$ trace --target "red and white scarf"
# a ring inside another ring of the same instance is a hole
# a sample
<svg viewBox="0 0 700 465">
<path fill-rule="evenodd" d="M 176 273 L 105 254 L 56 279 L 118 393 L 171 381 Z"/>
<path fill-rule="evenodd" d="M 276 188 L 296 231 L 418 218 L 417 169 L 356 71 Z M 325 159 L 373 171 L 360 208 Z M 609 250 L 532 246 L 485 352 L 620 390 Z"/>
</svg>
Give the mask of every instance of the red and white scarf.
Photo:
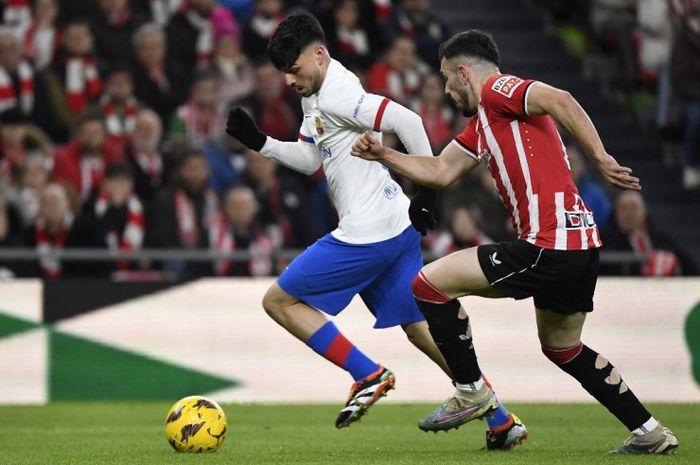
<svg viewBox="0 0 700 465">
<path fill-rule="evenodd" d="M 150 178 L 158 180 L 160 179 L 162 174 L 163 168 L 162 160 L 160 154 L 150 156 L 143 153 L 140 153 L 135 156 L 136 161 L 140 167 Z"/>
<path fill-rule="evenodd" d="M 25 25 L 31 22 L 31 17 L 30 0 L 5 0 L 5 3 L 3 17 L 3 23 L 6 25 L 16 25 L 18 26 Z"/>
<path fill-rule="evenodd" d="M 340 52 L 344 54 L 351 54 L 366 55 L 370 52 L 369 43 L 367 35 L 363 30 L 358 28 L 351 30 L 339 26 L 337 34 Z"/>
<path fill-rule="evenodd" d="M 191 25 L 198 30 L 198 35 L 196 43 L 196 51 L 197 65 L 204 66 L 209 63 L 213 52 L 214 44 L 213 28 L 209 19 L 201 17 L 196 11 L 188 10 L 185 14 Z"/>
<path fill-rule="evenodd" d="M 24 56 L 30 58 L 37 69 L 41 69 L 50 64 L 56 51 L 59 47 L 62 41 L 62 35 L 61 30 L 53 26 L 43 28 L 39 28 L 39 24 L 34 20 L 27 29 L 24 35 Z"/>
<path fill-rule="evenodd" d="M 645 232 L 634 232 L 629 235 L 628 238 L 635 252 L 647 255 L 647 262 L 642 266 L 641 271 L 642 276 L 654 276 L 658 277 L 667 276 L 673 276 L 679 274 L 680 270 L 680 262 L 676 256 L 671 252 L 663 250 L 659 250 L 653 249 L 649 235 Z"/>
<path fill-rule="evenodd" d="M 127 202 L 127 219 L 125 227 L 121 232 L 114 230 L 108 231 L 107 236 L 107 244 L 111 250 L 119 249 L 118 250 L 132 251 L 140 249 L 143 243 L 145 223 L 142 204 L 136 196 L 132 195 Z M 95 213 L 97 218 L 102 218 L 109 208 L 110 199 L 108 193 L 101 189 L 95 203 Z"/>
<path fill-rule="evenodd" d="M 69 109 L 75 114 L 80 113 L 89 103 L 100 95 L 102 88 L 102 83 L 96 65 L 94 58 L 88 57 L 72 57 L 67 60 L 66 65 L 65 86 L 67 102 Z"/>
<path fill-rule="evenodd" d="M 70 214 L 66 214 L 64 221 L 59 231 L 53 234 L 49 233 L 42 219 L 38 219 L 36 223 L 35 235 L 36 249 L 40 252 L 49 252 L 62 249 L 70 231 L 73 221 L 73 216 Z M 40 259 L 40 266 L 44 277 L 48 279 L 56 279 L 61 276 L 62 268 L 59 260 L 49 256 L 42 256 Z"/>
<path fill-rule="evenodd" d="M 85 156 L 80 158 L 81 184 L 81 190 L 80 194 L 82 199 L 86 198 L 92 190 L 101 185 L 102 181 L 103 181 L 105 165 L 103 159 L 99 156 Z"/>
<path fill-rule="evenodd" d="M 208 189 L 205 196 L 204 222 L 207 229 L 210 248 L 223 253 L 230 253 L 234 247 L 232 238 L 228 230 L 215 193 Z M 174 195 L 174 203 L 179 239 L 183 246 L 193 248 L 199 247 L 200 241 L 200 226 L 194 206 L 183 190 L 175 190 Z M 226 275 L 230 267 L 230 262 L 226 260 L 219 260 L 214 263 L 217 275 Z"/>
<path fill-rule="evenodd" d="M 32 113 L 34 102 L 34 73 L 30 64 L 23 60 L 19 65 L 17 71 L 20 83 L 19 96 L 19 106 L 22 112 L 27 115 Z M 17 95 L 10 75 L 4 68 L 0 67 L 0 112 L 16 107 L 18 103 Z"/>
<path fill-rule="evenodd" d="M 135 125 L 135 118 L 139 108 L 136 100 L 133 96 L 128 98 L 124 106 L 123 112 L 119 114 L 109 96 L 104 95 L 100 102 L 100 107 L 105 120 L 108 134 L 113 137 L 123 139 L 130 136 L 133 132 Z"/>
<path fill-rule="evenodd" d="M 177 111 L 177 116 L 183 121 L 186 132 L 186 138 L 188 143 L 193 146 L 200 146 L 204 144 L 209 140 L 217 137 L 224 126 L 225 127 L 223 113 L 218 107 L 210 113 L 205 114 L 198 106 L 190 102 L 181 106 Z"/>
</svg>

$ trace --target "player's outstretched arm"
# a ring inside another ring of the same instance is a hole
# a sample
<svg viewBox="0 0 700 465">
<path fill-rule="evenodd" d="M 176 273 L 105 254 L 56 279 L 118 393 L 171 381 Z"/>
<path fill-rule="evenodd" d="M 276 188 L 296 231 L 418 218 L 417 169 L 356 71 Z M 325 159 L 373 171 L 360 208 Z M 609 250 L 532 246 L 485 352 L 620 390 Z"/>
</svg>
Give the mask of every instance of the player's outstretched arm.
<svg viewBox="0 0 700 465">
<path fill-rule="evenodd" d="M 614 157 L 607 153 L 595 127 L 588 115 L 569 92 L 541 83 L 532 85 L 527 98 L 527 113 L 531 116 L 549 114 L 560 125 L 576 138 L 586 154 L 596 165 L 608 184 L 621 189 L 640 190 L 641 186 L 638 178 L 632 176 L 632 169 L 618 164 Z"/>
<path fill-rule="evenodd" d="M 367 160 L 379 162 L 416 183 L 440 189 L 450 186 L 464 174 L 475 167 L 478 163 L 474 160 L 464 155 L 463 151 L 449 143 L 437 157 L 416 155 L 407 155 L 388 147 L 383 146 L 377 139 L 366 132 L 356 140 L 351 151 L 351 155 Z"/>
<path fill-rule="evenodd" d="M 234 107 L 228 113 L 226 132 L 240 141 L 248 148 L 259 152 L 267 158 L 271 158 L 278 163 L 305 174 L 312 174 L 320 168 L 322 160 L 315 145 L 304 142 L 283 142 L 268 136 L 260 130 L 254 120 L 241 107 Z"/>
</svg>

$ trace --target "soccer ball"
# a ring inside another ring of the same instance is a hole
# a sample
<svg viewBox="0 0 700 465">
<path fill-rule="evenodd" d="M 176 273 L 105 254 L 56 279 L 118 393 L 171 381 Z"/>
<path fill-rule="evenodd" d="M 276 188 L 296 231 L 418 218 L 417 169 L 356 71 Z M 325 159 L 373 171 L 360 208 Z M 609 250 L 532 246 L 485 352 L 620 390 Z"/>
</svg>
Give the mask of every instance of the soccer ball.
<svg viewBox="0 0 700 465">
<path fill-rule="evenodd" d="M 227 420 L 224 412 L 220 406 L 214 401 L 201 396 L 189 396 L 178 401 L 170 408 L 165 421 L 165 433 L 168 441 L 174 449 L 180 452 L 214 452 L 223 444 L 227 430 Z"/>
</svg>

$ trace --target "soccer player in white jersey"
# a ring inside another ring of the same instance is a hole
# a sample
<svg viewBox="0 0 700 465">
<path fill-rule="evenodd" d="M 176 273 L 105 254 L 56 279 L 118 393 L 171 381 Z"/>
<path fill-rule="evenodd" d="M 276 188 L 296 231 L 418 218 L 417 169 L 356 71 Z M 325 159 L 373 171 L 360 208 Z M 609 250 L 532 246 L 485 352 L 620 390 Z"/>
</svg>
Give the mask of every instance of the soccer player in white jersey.
<svg viewBox="0 0 700 465">
<path fill-rule="evenodd" d="M 458 381 L 455 406 L 488 389 L 481 385 L 480 374 L 464 362 L 465 345 L 461 340 L 458 297 L 473 295 L 491 298 L 510 297 L 517 299 L 533 297 L 539 336 L 543 353 L 562 370 L 572 376 L 596 399 L 630 430 L 631 436 L 620 446 L 610 452 L 618 454 L 670 454 L 679 446 L 676 437 L 650 414 L 622 379 L 617 369 L 604 357 L 580 341 L 586 314 L 593 310 L 593 298 L 598 272 L 600 239 L 593 217 L 578 194 L 555 121 L 575 137 L 611 185 L 623 189 L 640 190 L 639 179 L 608 154 L 589 117 L 569 93 L 542 83 L 499 72 L 499 50 L 490 35 L 477 29 L 457 34 L 440 47 L 441 71 L 446 79 L 445 91 L 471 119 L 463 132 L 436 157 L 407 156 L 384 146 L 367 133 L 354 144 L 352 154 L 370 161 L 379 161 L 416 182 L 435 187 L 447 187 L 480 163 L 488 166 L 518 234 L 517 240 L 475 247 L 455 252 L 424 267 L 413 281 L 413 292 L 429 324 L 430 331 Z M 452 405 L 444 405 L 428 416 L 438 419 L 450 416 Z"/>
<path fill-rule="evenodd" d="M 250 148 L 290 168 L 308 174 L 322 168 L 328 181 L 331 198 L 339 216 L 339 227 L 315 243 L 294 260 L 265 295 L 262 306 L 273 319 L 318 353 L 350 373 L 355 380 L 347 402 L 336 420 L 337 428 L 344 427 L 359 419 L 371 405 L 393 387 L 395 381 L 392 372 L 373 361 L 347 340 L 323 314 L 338 315 L 358 293 L 376 318 L 376 329 L 401 325 L 410 340 L 450 376 L 450 371 L 428 332 L 425 320 L 411 294 L 411 280 L 422 265 L 419 235 L 416 229 L 424 230 L 432 216 L 435 199 L 426 189 L 411 204 L 398 185 L 382 165 L 351 157 L 350 150 L 355 139 L 366 130 L 395 132 L 409 150 L 421 153 L 431 149 L 419 115 L 385 98 L 365 92 L 356 76 L 330 57 L 327 50 L 323 30 L 316 19 L 308 13 L 287 17 L 272 37 L 268 49 L 273 64 L 284 73 L 286 82 L 301 95 L 304 116 L 298 142 L 281 142 L 262 133 L 251 118 L 240 108 L 231 109 L 226 131 Z M 509 448 L 524 438 L 528 432 L 519 420 L 503 408 L 489 389 L 489 396 L 460 410 L 455 416 L 462 422 L 486 416 L 491 432 L 500 439 L 497 448 Z"/>
</svg>

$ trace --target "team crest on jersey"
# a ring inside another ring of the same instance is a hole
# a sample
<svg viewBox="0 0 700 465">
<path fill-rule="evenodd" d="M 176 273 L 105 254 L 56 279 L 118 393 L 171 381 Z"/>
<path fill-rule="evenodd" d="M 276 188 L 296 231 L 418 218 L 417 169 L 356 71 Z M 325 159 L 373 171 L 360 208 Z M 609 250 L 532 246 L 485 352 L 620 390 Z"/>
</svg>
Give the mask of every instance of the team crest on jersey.
<svg viewBox="0 0 700 465">
<path fill-rule="evenodd" d="M 320 146 L 319 151 L 320 149 L 320 153 L 323 159 L 328 159 L 332 157 L 332 153 L 330 148 L 322 146 Z"/>
<path fill-rule="evenodd" d="M 315 124 L 317 132 L 319 135 L 323 135 L 325 131 L 324 130 L 320 117 L 316 116 L 315 119 Z"/>
<path fill-rule="evenodd" d="M 496 80 L 492 86 L 492 90 L 493 90 L 509 98 L 512 97 L 513 93 L 524 81 L 518 77 L 506 75 L 501 77 Z"/>
</svg>

